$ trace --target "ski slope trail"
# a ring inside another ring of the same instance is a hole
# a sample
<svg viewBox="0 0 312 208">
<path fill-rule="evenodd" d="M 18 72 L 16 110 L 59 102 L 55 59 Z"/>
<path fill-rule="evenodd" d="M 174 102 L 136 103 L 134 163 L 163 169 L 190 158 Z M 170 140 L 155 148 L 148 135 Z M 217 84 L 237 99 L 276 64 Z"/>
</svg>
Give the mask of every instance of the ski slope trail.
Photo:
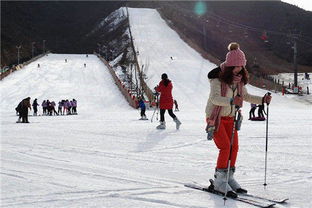
<svg viewBox="0 0 312 208">
<path fill-rule="evenodd" d="M 170 29 L 160 17 L 156 10 L 148 9 L 129 9 L 131 27 L 139 53 L 139 61 L 147 66 L 148 84 L 152 88 L 159 83 L 162 72 L 166 72 L 172 80 L 174 88 L 173 95 L 179 102 L 180 111 L 175 113 L 182 122 L 180 130 L 175 130 L 175 124 L 166 113 L 167 129 L 163 131 L 155 130 L 157 122 L 139 121 L 139 111 L 131 108 L 118 90 L 106 68 L 95 56 L 56 54 L 50 54 L 5 78 L 0 82 L 1 94 L 1 207 L 147 207 L 151 208 L 168 207 L 202 208 L 209 207 L 251 208 L 252 206 L 229 200 L 223 206 L 223 200 L 219 197 L 184 187 L 185 183 L 195 181 L 201 184 L 209 184 L 209 180 L 213 175 L 218 152 L 213 142 L 206 141 L 205 126 L 205 107 L 209 92 L 208 71 L 215 67 L 185 44 L 174 31 Z M 246 102 L 243 111 L 245 119 L 240 133 L 240 149 L 237 164 L 237 179 L 252 193 L 286 196 L 290 198 L 289 203 L 278 207 L 310 207 L 311 187 L 311 120 L 311 106 L 274 93 L 270 107 L 267 188 L 263 190 L 265 137 L 265 123 L 247 121 L 249 106 Z M 30 116 L 30 124 L 16 124 L 15 108 L 19 101 L 27 96 L 38 98 L 39 104 L 46 98 L 57 102 L 61 99 L 78 99 L 78 115 L 68 116 Z M 266 91 L 248 85 L 249 92 L 253 94 L 264 95 Z M 150 118 L 153 111 L 149 109 L 146 114 Z M 40 69 L 36 66 L 40 62 Z"/>
</svg>

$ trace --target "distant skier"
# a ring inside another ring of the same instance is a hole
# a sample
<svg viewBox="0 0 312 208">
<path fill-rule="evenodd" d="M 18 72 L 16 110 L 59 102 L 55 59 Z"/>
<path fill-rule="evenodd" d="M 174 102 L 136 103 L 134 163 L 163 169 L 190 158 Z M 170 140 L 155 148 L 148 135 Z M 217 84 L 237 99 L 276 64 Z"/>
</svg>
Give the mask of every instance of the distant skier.
<svg viewBox="0 0 312 208">
<path fill-rule="evenodd" d="M 67 59 L 65 59 L 65 63 L 67 63 Z"/>
<path fill-rule="evenodd" d="M 28 98 L 23 99 L 19 104 L 17 108 L 18 108 L 19 116 L 17 123 L 21 123 L 19 122 L 25 123 L 29 123 L 28 118 L 28 107 L 31 111 L 30 97 L 26 97 Z M 22 117 L 22 122 L 21 120 Z"/>
<path fill-rule="evenodd" d="M 56 104 L 53 100 L 51 103 L 51 116 L 53 111 L 53 115 L 59 115 L 57 111 L 55 109 Z"/>
<path fill-rule="evenodd" d="M 38 63 L 37 67 L 40 68 L 40 64 Z"/>
<path fill-rule="evenodd" d="M 71 101 L 72 109 L 73 114 L 77 114 L 77 100 L 74 99 Z"/>
<path fill-rule="evenodd" d="M 86 63 L 84 63 L 84 68 L 86 68 Z"/>
<path fill-rule="evenodd" d="M 220 192 L 225 193 L 229 196 L 233 197 L 237 197 L 237 193 L 245 193 L 248 191 L 242 188 L 234 178 L 235 166 L 238 150 L 238 139 L 237 128 L 234 129 L 234 118 L 237 107 L 242 107 L 243 103 L 243 100 L 252 103 L 260 104 L 264 102 L 269 104 L 272 96 L 266 95 L 262 97 L 249 94 L 245 86 L 248 82 L 248 73 L 245 67 L 246 63 L 245 54 L 239 49 L 239 45 L 236 43 L 231 43 L 228 47 L 229 51 L 226 56 L 226 60 L 218 67 L 209 72 L 208 76 L 210 83 L 210 93 L 206 108 L 206 119 L 207 123 L 206 130 L 208 134 L 212 133 L 214 141 L 219 151 L 214 177 L 214 189 Z M 230 160 L 232 162 L 228 164 Z"/>
<path fill-rule="evenodd" d="M 168 74 L 164 73 L 161 75 L 161 79 L 162 79 L 159 84 L 159 85 L 154 88 L 156 91 L 160 93 L 159 107 L 160 109 L 160 125 L 159 125 L 155 128 L 160 129 L 165 129 L 166 127 L 164 114 L 167 109 L 170 116 L 171 116 L 176 124 L 176 129 L 179 129 L 181 123 L 172 110 L 173 108 L 173 103 L 172 90 L 173 86 L 171 80 L 169 80 L 167 75 Z"/>
<path fill-rule="evenodd" d="M 63 115 L 62 110 L 63 105 L 63 101 L 64 100 L 58 102 L 58 113 L 59 115 Z"/>
<path fill-rule="evenodd" d="M 46 104 L 47 108 L 46 106 L 47 115 L 52 116 L 52 106 L 50 101 L 48 100 L 47 99 Z"/>
<path fill-rule="evenodd" d="M 72 114 L 71 110 L 72 112 L 72 106 L 70 101 L 68 100 L 65 102 L 67 103 L 67 107 L 68 111 L 67 115 L 71 115 Z"/>
<path fill-rule="evenodd" d="M 143 96 L 139 98 L 139 107 L 141 110 L 140 114 L 141 116 L 140 120 L 147 120 L 147 118 L 145 114 L 146 108 L 146 106 L 144 102 Z"/>
<path fill-rule="evenodd" d="M 46 100 L 44 100 L 41 105 L 43 110 L 43 115 L 47 115 L 47 108 L 48 106 Z"/>
<path fill-rule="evenodd" d="M 255 117 L 255 111 L 257 107 L 257 105 L 253 103 L 251 103 L 251 108 L 249 112 L 249 120 L 250 120 Z"/>
<path fill-rule="evenodd" d="M 37 97 L 33 102 L 33 104 L 32 104 L 34 112 L 33 113 L 34 116 L 37 116 L 38 109 L 37 106 L 39 106 L 38 102 L 37 101 Z"/>
</svg>

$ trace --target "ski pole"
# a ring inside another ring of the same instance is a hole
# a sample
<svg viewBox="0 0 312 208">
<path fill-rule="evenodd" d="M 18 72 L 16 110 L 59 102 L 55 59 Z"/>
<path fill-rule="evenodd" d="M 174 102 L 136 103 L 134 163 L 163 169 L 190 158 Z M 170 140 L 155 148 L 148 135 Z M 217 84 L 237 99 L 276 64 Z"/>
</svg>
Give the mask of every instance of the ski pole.
<svg viewBox="0 0 312 208">
<path fill-rule="evenodd" d="M 151 118 L 151 122 L 153 122 L 153 118 L 155 114 L 157 107 L 155 107 L 154 111 Z"/>
<path fill-rule="evenodd" d="M 232 151 L 232 147 L 233 145 L 235 132 L 237 119 L 236 119 L 238 111 L 239 111 L 239 106 L 235 106 L 235 110 L 233 126 L 231 138 L 230 145 L 230 152 L 228 161 L 227 174 L 225 186 L 224 200 L 224 204 L 225 206 L 225 202 L 227 199 L 226 194 L 227 196 L 227 186 L 229 179 L 230 166 L 231 162 Z"/>
<path fill-rule="evenodd" d="M 263 184 L 265 188 L 267 185 L 266 181 L 267 173 L 267 160 L 268 144 L 268 128 L 269 112 L 269 103 L 267 103 L 267 112 L 266 127 L 266 139 L 265 154 L 265 171 L 264 184 Z M 270 96 L 271 94 L 269 91 L 266 95 Z"/>
<path fill-rule="evenodd" d="M 156 110 L 157 112 L 157 121 L 158 119 L 158 95 L 156 95 L 156 106 L 153 113 L 151 120 L 152 123 L 153 121 L 153 120 Z"/>
</svg>

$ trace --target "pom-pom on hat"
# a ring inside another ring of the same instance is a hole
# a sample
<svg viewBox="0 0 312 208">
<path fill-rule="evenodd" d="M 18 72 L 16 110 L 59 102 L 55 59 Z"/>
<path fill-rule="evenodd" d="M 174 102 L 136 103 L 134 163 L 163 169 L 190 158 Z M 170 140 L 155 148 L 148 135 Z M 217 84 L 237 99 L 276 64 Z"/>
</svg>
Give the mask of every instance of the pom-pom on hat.
<svg viewBox="0 0 312 208">
<path fill-rule="evenodd" d="M 233 42 L 229 44 L 228 48 L 229 52 L 226 55 L 226 59 L 224 63 L 221 64 L 224 66 L 245 66 L 247 61 L 245 57 L 244 51 L 240 50 L 239 45 L 238 43 Z"/>
</svg>

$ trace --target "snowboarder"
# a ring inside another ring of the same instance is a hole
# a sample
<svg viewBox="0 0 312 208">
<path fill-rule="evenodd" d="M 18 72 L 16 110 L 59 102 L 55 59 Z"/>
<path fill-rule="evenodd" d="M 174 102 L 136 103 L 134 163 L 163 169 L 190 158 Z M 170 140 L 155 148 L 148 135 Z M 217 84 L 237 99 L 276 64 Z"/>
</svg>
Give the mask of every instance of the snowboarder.
<svg viewBox="0 0 312 208">
<path fill-rule="evenodd" d="M 251 103 L 251 108 L 249 112 L 249 120 L 250 120 L 255 117 L 255 111 L 257 107 L 257 105 L 253 103 Z"/>
<path fill-rule="evenodd" d="M 17 108 L 18 108 L 19 116 L 17 123 L 20 123 L 21 121 L 21 117 L 22 119 L 22 123 L 29 123 L 28 118 L 28 107 L 31 111 L 30 97 L 26 97 L 28 98 L 23 99 L 19 104 Z"/>
<path fill-rule="evenodd" d="M 238 136 L 236 128 L 234 130 L 234 117 L 237 113 L 240 106 L 242 108 L 243 100 L 252 103 L 260 104 L 265 102 L 270 104 L 271 96 L 267 95 L 261 97 L 248 94 L 247 90 L 245 86 L 248 82 L 248 73 L 245 67 L 246 63 L 245 54 L 240 49 L 238 43 L 231 43 L 228 47 L 229 51 L 226 56 L 226 60 L 218 67 L 209 72 L 208 77 L 210 81 L 210 87 L 211 89 L 206 108 L 206 117 L 207 125 L 206 129 L 212 129 L 213 133 L 213 139 L 219 151 L 214 177 L 214 188 L 218 191 L 226 194 L 231 197 L 237 197 L 237 193 L 245 193 L 248 191 L 242 188 L 234 178 L 235 166 L 238 150 Z M 212 126 L 215 128 L 210 128 Z"/>
<path fill-rule="evenodd" d="M 173 108 L 173 103 L 172 90 L 173 86 L 171 80 L 168 79 L 168 75 L 165 73 L 164 72 L 161 76 L 161 80 L 162 79 L 159 84 L 159 85 L 154 88 L 156 91 L 160 93 L 159 107 L 160 109 L 160 125 L 159 125 L 155 128 L 160 129 L 165 129 L 166 127 L 164 115 L 166 110 L 168 110 L 169 115 L 173 118 L 173 120 L 176 124 L 176 129 L 179 129 L 181 123 L 172 110 Z"/>
<path fill-rule="evenodd" d="M 139 107 L 141 110 L 140 114 L 141 116 L 140 120 L 147 120 L 147 118 L 145 114 L 146 108 L 144 101 L 143 96 L 139 98 Z"/>
<path fill-rule="evenodd" d="M 38 109 L 37 106 L 39 106 L 38 102 L 37 101 L 37 97 L 33 102 L 32 106 L 33 106 L 34 113 L 32 114 L 35 116 L 37 116 Z"/>
</svg>

